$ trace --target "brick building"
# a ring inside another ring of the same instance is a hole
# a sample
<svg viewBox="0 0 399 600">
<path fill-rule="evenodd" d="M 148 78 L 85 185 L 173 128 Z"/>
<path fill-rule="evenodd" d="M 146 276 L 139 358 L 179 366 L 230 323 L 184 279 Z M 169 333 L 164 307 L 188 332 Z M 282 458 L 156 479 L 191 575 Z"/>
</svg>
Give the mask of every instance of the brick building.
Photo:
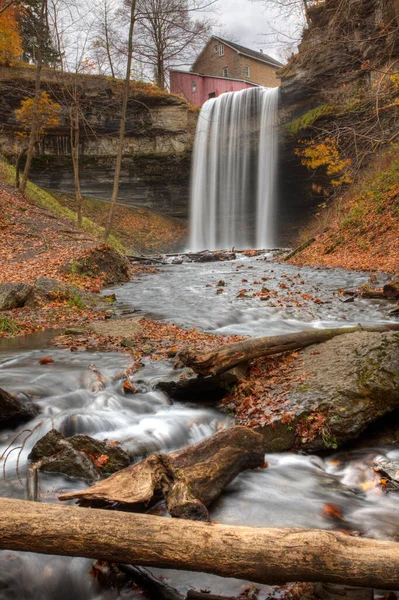
<svg viewBox="0 0 399 600">
<path fill-rule="evenodd" d="M 208 99 L 216 97 L 225 92 L 238 91 L 252 87 L 262 86 L 269 87 L 276 87 L 280 84 L 275 71 L 284 65 L 262 52 L 255 51 L 213 35 L 194 63 L 190 72 L 180 71 L 170 71 L 170 89 L 172 93 L 180 95 L 193 104 L 201 107 Z"/>
<path fill-rule="evenodd" d="M 192 66 L 191 71 L 200 74 L 217 77 L 222 77 L 246 81 L 267 87 L 277 87 L 279 84 L 279 80 L 276 75 L 276 70 L 282 67 L 282 63 L 270 57 L 262 52 L 258 52 L 215 36 L 212 36 Z"/>
</svg>

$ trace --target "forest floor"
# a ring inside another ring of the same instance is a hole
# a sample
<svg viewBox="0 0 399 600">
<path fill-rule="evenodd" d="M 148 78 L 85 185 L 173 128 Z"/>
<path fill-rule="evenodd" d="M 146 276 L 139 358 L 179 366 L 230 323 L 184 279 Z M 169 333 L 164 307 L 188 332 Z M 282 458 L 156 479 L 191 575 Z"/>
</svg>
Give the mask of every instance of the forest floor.
<svg viewBox="0 0 399 600">
<path fill-rule="evenodd" d="M 337 198 L 330 209 L 322 209 L 306 232 L 308 238 L 315 237 L 315 241 L 307 248 L 290 260 L 291 263 L 300 266 L 308 265 L 313 266 L 340 267 L 357 270 L 381 271 L 396 274 L 399 270 L 399 159 L 396 151 L 392 150 L 382 155 L 358 182 L 341 198 Z"/>
<path fill-rule="evenodd" d="M 117 204 L 115 208 L 113 221 L 112 234 L 125 245 L 128 251 L 137 252 L 147 255 L 152 254 L 173 252 L 183 247 L 187 234 L 187 229 L 184 223 L 170 217 L 165 216 L 144 208 L 126 206 Z M 101 227 L 105 227 L 109 207 L 109 203 L 103 200 L 85 197 L 83 201 L 83 215 Z M 67 207 L 76 212 L 76 199 L 70 195 L 53 192 L 60 204 Z"/>
</svg>

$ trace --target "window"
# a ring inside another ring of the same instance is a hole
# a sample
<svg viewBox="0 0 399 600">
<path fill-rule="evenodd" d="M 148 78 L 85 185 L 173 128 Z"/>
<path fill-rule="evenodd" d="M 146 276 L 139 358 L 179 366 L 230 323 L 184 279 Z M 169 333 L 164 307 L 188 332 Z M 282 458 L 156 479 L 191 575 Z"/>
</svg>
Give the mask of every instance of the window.
<svg viewBox="0 0 399 600">
<path fill-rule="evenodd" d="M 224 68 L 223 69 L 223 77 L 226 77 L 227 79 L 228 75 L 228 68 L 226 67 Z"/>
<path fill-rule="evenodd" d="M 249 78 L 250 76 L 250 68 L 247 64 L 247 66 L 245 66 L 245 76 Z"/>
<path fill-rule="evenodd" d="M 222 45 L 219 45 L 219 55 L 220 57 L 224 56 L 224 45 L 220 44 Z"/>
<path fill-rule="evenodd" d="M 196 93 L 197 91 L 197 82 L 196 80 L 192 80 L 192 93 Z"/>
<path fill-rule="evenodd" d="M 211 99 L 216 97 L 216 92 L 212 92 L 208 94 L 208 99 Z"/>
<path fill-rule="evenodd" d="M 214 45 L 214 52 L 218 52 L 218 45 L 216 45 L 218 44 Z"/>
</svg>

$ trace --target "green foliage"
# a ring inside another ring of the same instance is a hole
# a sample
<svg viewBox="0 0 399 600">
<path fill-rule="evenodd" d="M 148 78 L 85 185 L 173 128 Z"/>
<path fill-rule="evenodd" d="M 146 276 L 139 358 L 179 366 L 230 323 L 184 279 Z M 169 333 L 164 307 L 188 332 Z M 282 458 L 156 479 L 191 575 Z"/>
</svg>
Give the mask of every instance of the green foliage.
<svg viewBox="0 0 399 600">
<path fill-rule="evenodd" d="M 291 135 L 296 135 L 302 130 L 304 130 L 310 127 L 319 119 L 326 116 L 333 114 L 335 111 L 335 107 L 327 104 L 323 104 L 309 111 L 297 119 L 286 125 L 286 127 Z"/>
<path fill-rule="evenodd" d="M 20 2 L 21 8 L 19 21 L 23 50 L 23 58 L 25 62 L 35 61 L 37 56 L 39 39 L 43 37 L 44 41 L 43 64 L 49 66 L 56 66 L 60 61 L 60 56 L 53 42 L 49 26 L 46 24 L 42 37 L 40 34 L 41 29 L 40 20 L 40 16 L 42 4 L 42 0 L 23 0 Z"/>
<path fill-rule="evenodd" d="M 362 225 L 362 220 L 365 211 L 363 205 L 357 205 L 352 207 L 347 217 L 343 218 L 341 222 L 342 227 L 347 228 L 354 228 L 358 227 Z"/>
<path fill-rule="evenodd" d="M 70 295 L 67 303 L 69 307 L 73 308 L 74 307 L 78 308 L 80 310 L 85 310 L 86 306 L 79 294 L 73 294 L 71 295 Z"/>
<path fill-rule="evenodd" d="M 5 317 L 0 317 L 0 333 L 8 333 L 15 334 L 20 330 L 20 326 L 13 320 L 9 318 Z"/>
</svg>

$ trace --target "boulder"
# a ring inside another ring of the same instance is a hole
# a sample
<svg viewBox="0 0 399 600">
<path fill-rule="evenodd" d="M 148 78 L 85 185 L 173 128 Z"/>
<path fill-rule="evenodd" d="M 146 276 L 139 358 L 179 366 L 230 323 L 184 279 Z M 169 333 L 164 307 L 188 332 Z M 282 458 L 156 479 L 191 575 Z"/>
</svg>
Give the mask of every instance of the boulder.
<svg viewBox="0 0 399 600">
<path fill-rule="evenodd" d="M 6 283 L 0 283 L 0 310 L 8 310 L 18 308 L 24 306 L 26 300 L 32 289 L 32 286 L 29 284 L 21 282 L 8 282 Z"/>
<path fill-rule="evenodd" d="M 90 250 L 86 256 L 77 260 L 73 260 L 65 264 L 62 269 L 63 272 L 72 273 L 94 277 L 102 277 L 107 285 L 119 283 L 130 279 L 130 264 L 126 257 L 111 249 L 108 245 L 104 245 Z"/>
<path fill-rule="evenodd" d="M 59 299 L 66 299 L 79 308 L 99 306 L 104 306 L 109 304 L 98 294 L 91 293 L 53 278 L 41 276 L 35 282 L 24 305 L 33 307 Z"/>
<path fill-rule="evenodd" d="M 91 481 L 100 479 L 102 475 L 108 475 L 125 468 L 129 466 L 130 462 L 128 454 L 117 445 L 110 444 L 94 439 L 86 435 L 78 434 L 66 439 L 60 432 L 53 429 L 37 442 L 28 456 L 29 460 L 36 462 L 40 461 L 40 469 L 44 471 L 57 472 Z"/>
<path fill-rule="evenodd" d="M 21 401 L 14 397 L 4 390 L 0 388 L 0 429 L 11 428 L 15 427 L 34 418 L 39 413 L 37 406 L 33 404 L 23 404 Z"/>
<path fill-rule="evenodd" d="M 284 414 L 271 411 L 270 418 L 270 425 L 259 429 L 265 440 L 265 447 L 269 450 L 287 450 L 295 447 L 313 451 L 325 449 L 334 449 L 356 438 L 372 423 L 399 408 L 399 332 L 373 333 L 358 331 L 360 332 L 336 337 L 326 343 L 307 348 L 299 354 L 295 379 L 299 381 L 284 398 Z"/>
</svg>

